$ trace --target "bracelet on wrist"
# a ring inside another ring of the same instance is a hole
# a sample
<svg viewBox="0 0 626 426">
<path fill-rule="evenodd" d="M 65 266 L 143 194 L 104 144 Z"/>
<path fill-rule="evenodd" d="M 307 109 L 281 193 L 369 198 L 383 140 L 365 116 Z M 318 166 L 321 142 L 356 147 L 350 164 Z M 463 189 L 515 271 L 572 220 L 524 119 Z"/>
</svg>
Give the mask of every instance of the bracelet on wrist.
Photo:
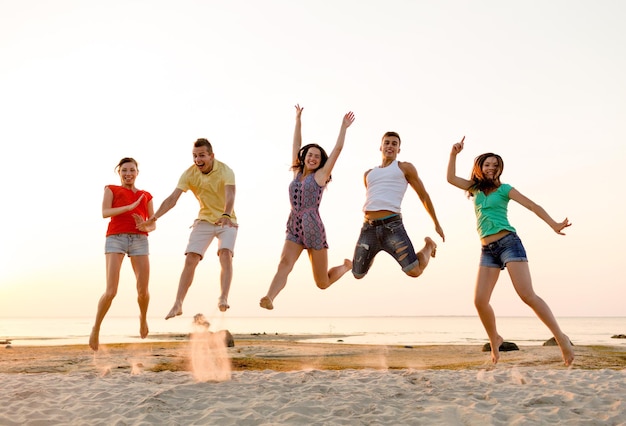
<svg viewBox="0 0 626 426">
<path fill-rule="evenodd" d="M 223 213 L 222 216 L 225 217 L 231 218 L 231 216 L 229 214 L 225 213 Z"/>
</svg>

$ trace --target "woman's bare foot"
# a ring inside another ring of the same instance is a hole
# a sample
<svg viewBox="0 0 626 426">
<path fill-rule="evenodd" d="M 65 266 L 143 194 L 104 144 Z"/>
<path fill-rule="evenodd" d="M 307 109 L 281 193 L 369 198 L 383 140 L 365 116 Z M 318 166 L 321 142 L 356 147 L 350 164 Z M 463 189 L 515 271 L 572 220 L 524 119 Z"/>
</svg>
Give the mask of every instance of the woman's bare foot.
<svg viewBox="0 0 626 426">
<path fill-rule="evenodd" d="M 176 302 L 170 311 L 165 318 L 166 320 L 172 318 L 176 316 L 179 316 L 183 313 L 181 304 L 178 302 Z"/>
<path fill-rule="evenodd" d="M 504 341 L 502 337 L 498 335 L 495 346 L 492 342 L 491 347 L 491 353 L 492 363 L 495 364 L 499 361 L 500 355 L 499 349 L 501 345 L 502 345 Z"/>
<path fill-rule="evenodd" d="M 347 269 L 346 272 L 351 271 L 353 266 L 353 262 L 352 261 L 348 259 L 344 259 L 344 264 L 343 264 L 346 269 Z"/>
<path fill-rule="evenodd" d="M 140 336 L 143 340 L 144 339 L 148 336 L 149 332 L 149 330 L 146 318 L 140 317 Z"/>
<path fill-rule="evenodd" d="M 225 312 L 226 310 L 230 308 L 230 307 L 228 304 L 226 299 L 224 298 L 219 298 L 218 301 L 218 307 L 221 312 Z"/>
<path fill-rule="evenodd" d="M 266 309 L 271 310 L 273 309 L 273 303 L 271 299 L 267 296 L 264 296 L 260 301 L 260 305 L 261 307 Z"/>
<path fill-rule="evenodd" d="M 90 348 L 94 351 L 98 351 L 99 345 L 99 329 L 96 329 L 96 327 L 93 327 L 90 336 L 89 340 L 89 344 Z"/>
<path fill-rule="evenodd" d="M 569 338 L 564 333 L 561 338 L 557 342 L 561 350 L 563 359 L 566 366 L 570 367 L 573 363 L 575 356 L 574 352 L 573 347 Z"/>
<path fill-rule="evenodd" d="M 424 242 L 425 240 L 426 246 L 428 246 L 429 247 L 431 251 L 430 256 L 434 259 L 436 255 L 437 245 L 430 237 L 425 237 Z"/>
</svg>

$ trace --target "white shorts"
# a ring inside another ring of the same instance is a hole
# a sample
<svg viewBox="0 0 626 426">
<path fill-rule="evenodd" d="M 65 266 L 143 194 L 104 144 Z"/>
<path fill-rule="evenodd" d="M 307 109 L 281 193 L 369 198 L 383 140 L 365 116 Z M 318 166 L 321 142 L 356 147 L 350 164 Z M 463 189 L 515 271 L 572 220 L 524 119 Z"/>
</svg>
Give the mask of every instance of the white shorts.
<svg viewBox="0 0 626 426">
<path fill-rule="evenodd" d="M 218 238 L 218 244 L 217 255 L 225 249 L 230 251 L 234 255 L 234 248 L 238 229 L 237 227 L 223 226 L 216 225 L 202 220 L 196 220 L 193 225 L 188 244 L 186 249 L 185 254 L 191 253 L 195 253 L 203 257 L 206 251 L 214 238 Z"/>
</svg>

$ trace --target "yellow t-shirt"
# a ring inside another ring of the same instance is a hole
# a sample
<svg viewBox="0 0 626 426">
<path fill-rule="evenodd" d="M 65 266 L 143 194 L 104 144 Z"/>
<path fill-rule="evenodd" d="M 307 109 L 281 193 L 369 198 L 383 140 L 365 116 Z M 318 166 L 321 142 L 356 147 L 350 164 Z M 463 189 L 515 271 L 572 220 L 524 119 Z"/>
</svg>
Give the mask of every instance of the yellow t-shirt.
<svg viewBox="0 0 626 426">
<path fill-rule="evenodd" d="M 198 170 L 197 166 L 193 165 L 182 174 L 176 187 L 184 192 L 191 190 L 200 204 L 200 208 L 198 219 L 211 223 L 215 223 L 223 214 L 226 200 L 225 193 L 225 186 L 230 185 L 235 185 L 235 176 L 233 171 L 226 164 L 214 159 L 213 169 L 210 173 L 204 174 Z M 236 223 L 236 216 L 234 211 L 230 214 L 232 223 Z"/>
</svg>

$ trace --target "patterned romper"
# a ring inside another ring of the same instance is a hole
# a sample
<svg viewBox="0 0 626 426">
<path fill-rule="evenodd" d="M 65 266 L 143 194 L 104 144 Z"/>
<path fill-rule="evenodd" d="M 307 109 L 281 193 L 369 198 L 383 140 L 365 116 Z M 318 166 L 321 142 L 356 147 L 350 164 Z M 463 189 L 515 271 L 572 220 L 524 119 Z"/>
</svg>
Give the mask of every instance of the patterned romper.
<svg viewBox="0 0 626 426">
<path fill-rule="evenodd" d="M 290 201 L 292 208 L 287 223 L 286 239 L 303 246 L 307 249 L 312 249 L 319 250 L 323 248 L 328 248 L 326 237 L 325 229 L 319 212 L 319 208 L 322 197 L 323 189 L 315 180 L 315 173 L 310 173 L 301 183 L 300 179 L 302 174 L 300 172 L 289 186 Z"/>
</svg>

